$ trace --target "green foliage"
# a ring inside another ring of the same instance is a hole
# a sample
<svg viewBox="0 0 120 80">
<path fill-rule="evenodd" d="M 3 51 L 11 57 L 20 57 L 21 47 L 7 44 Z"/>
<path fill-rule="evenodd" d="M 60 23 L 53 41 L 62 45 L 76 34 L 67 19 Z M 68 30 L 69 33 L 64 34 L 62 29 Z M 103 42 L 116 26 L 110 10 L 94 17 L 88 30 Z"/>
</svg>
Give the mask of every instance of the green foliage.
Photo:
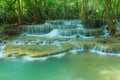
<svg viewBox="0 0 120 80">
<path fill-rule="evenodd" d="M 104 40 L 97 40 L 97 43 L 106 43 L 108 41 Z"/>
<path fill-rule="evenodd" d="M 22 22 L 27 23 L 38 23 L 42 21 L 42 20 L 55 19 L 74 19 L 95 18 L 106 18 L 107 15 L 106 10 L 106 5 L 107 5 L 104 0 L 19 0 L 20 5 L 18 5 L 18 0 L 0 0 L 0 22 L 1 24 L 6 23 L 14 23 L 19 22 L 19 18 Z M 120 16 L 120 4 L 119 0 L 110 0 L 108 5 L 110 5 L 111 9 L 109 11 L 111 16 L 115 16 L 113 17 L 115 18 Z"/>
<path fill-rule="evenodd" d="M 4 26 L 0 26 L 0 34 L 4 31 L 5 27 Z"/>
<path fill-rule="evenodd" d="M 4 32 L 8 27 L 4 24 L 5 25 L 0 26 L 0 34 L 3 34 Z"/>
</svg>

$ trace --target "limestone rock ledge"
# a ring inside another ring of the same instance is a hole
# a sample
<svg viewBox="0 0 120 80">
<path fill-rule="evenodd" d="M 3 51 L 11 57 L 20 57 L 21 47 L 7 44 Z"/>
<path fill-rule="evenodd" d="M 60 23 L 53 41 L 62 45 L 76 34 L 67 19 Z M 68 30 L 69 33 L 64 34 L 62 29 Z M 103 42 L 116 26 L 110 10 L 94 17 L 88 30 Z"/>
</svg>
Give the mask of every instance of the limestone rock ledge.
<svg viewBox="0 0 120 80">
<path fill-rule="evenodd" d="M 61 43 L 63 44 L 60 44 L 60 46 L 56 45 L 46 45 L 42 46 L 38 45 L 8 45 L 3 49 L 3 53 L 5 53 L 7 57 L 11 57 L 13 56 L 17 57 L 15 56 L 27 55 L 31 57 L 39 57 L 53 55 L 68 51 L 74 48 L 74 46 L 70 44 L 65 43 Z"/>
<path fill-rule="evenodd" d="M 110 54 L 120 54 L 120 44 L 119 43 L 120 42 L 119 39 L 116 38 L 95 38 L 95 39 L 88 39 L 87 40 L 86 39 L 84 40 L 84 39 L 65 39 L 65 40 L 63 39 L 59 41 L 59 40 L 57 40 L 57 43 L 54 43 L 54 42 L 56 42 L 56 39 L 55 40 L 53 39 L 52 43 L 43 45 L 42 44 L 36 45 L 35 43 L 34 45 L 27 45 L 27 44 L 24 44 L 24 45 L 19 45 L 17 44 L 17 45 L 9 44 L 4 47 L 3 52 L 4 54 L 6 54 L 7 57 L 12 57 L 12 56 L 21 56 L 21 55 L 27 55 L 31 57 L 42 57 L 43 56 L 55 55 L 55 54 L 59 54 L 64 52 L 69 52 L 70 50 L 78 50 L 78 51 L 81 51 L 81 50 L 85 52 L 96 52 L 97 53 L 97 52 L 105 53 L 105 54 L 109 54 L 110 53 Z M 46 39 L 43 40 L 43 41 L 49 42 L 52 39 L 50 38 L 50 40 Z M 21 42 L 21 41 L 25 41 L 23 39 L 22 40 L 19 40 Z M 53 42 L 54 44 L 52 44 Z M 31 38 L 30 38 L 31 39 Z M 38 39 L 37 39 L 38 40 Z M 40 39 L 41 40 L 41 39 Z M 33 44 L 33 43 L 32 43 Z"/>
<path fill-rule="evenodd" d="M 37 57 L 48 56 L 58 54 L 65 52 L 68 52 L 70 50 L 76 50 L 83 49 L 83 51 L 88 52 L 92 52 L 90 51 L 94 50 L 94 52 L 101 52 L 107 54 L 120 54 L 120 47 L 118 46 L 113 46 L 109 47 L 111 46 L 105 46 L 104 44 L 104 46 L 93 44 L 84 44 L 76 45 L 76 46 L 71 44 L 65 43 L 61 43 L 60 46 L 56 45 L 46 45 L 42 46 L 30 45 L 9 45 L 4 48 L 3 51 L 6 55 L 7 57 L 18 56 L 27 55 L 31 57 Z"/>
</svg>

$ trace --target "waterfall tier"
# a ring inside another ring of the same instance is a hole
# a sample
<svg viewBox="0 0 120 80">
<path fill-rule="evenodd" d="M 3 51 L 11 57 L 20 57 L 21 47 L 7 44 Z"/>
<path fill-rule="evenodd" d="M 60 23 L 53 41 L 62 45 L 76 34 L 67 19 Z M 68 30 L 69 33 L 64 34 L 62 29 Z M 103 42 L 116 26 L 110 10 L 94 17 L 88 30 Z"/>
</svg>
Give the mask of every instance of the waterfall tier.
<svg viewBox="0 0 120 80">
<path fill-rule="evenodd" d="M 80 20 L 50 20 L 45 22 L 51 24 L 56 25 L 68 25 L 77 24 L 81 24 L 83 22 Z"/>
<path fill-rule="evenodd" d="M 55 20 L 51 21 L 46 21 L 46 23 L 41 25 L 31 25 L 21 26 L 21 33 L 26 33 L 26 35 L 35 35 L 39 36 L 39 35 L 41 36 L 42 34 L 42 37 L 52 37 L 67 36 L 71 36 L 75 35 L 79 37 L 80 36 L 85 36 L 87 37 L 92 36 L 97 37 L 104 34 L 104 30 L 102 28 L 100 29 L 85 29 L 81 23 L 81 21 L 79 20 L 67 20 L 69 21 L 61 20 Z"/>
<path fill-rule="evenodd" d="M 112 40 L 112 36 L 109 40 L 109 35 L 107 30 L 107 26 L 101 27 L 96 29 L 86 28 L 84 26 L 80 20 L 54 20 L 50 21 L 46 21 L 46 23 L 41 25 L 22 25 L 19 31 L 23 34 L 25 33 L 25 35 L 20 36 L 16 39 L 12 41 L 8 41 L 8 42 L 1 45 L 0 43 L 0 58 L 4 56 L 9 56 L 7 57 L 15 56 L 28 55 L 26 56 L 37 57 L 53 55 L 61 53 L 76 53 L 79 51 L 89 52 L 101 54 L 110 55 L 120 55 L 120 49 L 119 40 L 118 38 L 113 38 Z M 120 35 L 119 30 L 116 34 L 116 37 L 119 37 Z M 3 44 L 3 41 L 2 42 Z"/>
<path fill-rule="evenodd" d="M 63 29 L 65 30 L 60 30 L 62 36 L 70 36 L 78 34 L 77 35 L 91 36 L 101 36 L 99 35 L 103 34 L 103 30 L 101 29 L 94 29 L 96 30 L 92 29 L 71 29 L 67 30 Z"/>
<path fill-rule="evenodd" d="M 116 55 L 120 55 L 120 49 L 118 46 L 117 48 L 113 47 L 104 46 L 100 46 L 93 44 L 85 44 L 77 45 L 66 43 L 62 42 L 64 43 L 61 43 L 58 45 L 53 44 L 49 45 L 51 44 L 41 45 L 9 45 L 4 48 L 3 51 L 6 55 L 7 56 L 9 57 L 14 56 L 14 57 L 16 56 L 27 55 L 33 57 L 40 57 L 44 56 L 53 55 L 65 52 L 80 51 L 89 52 L 107 55 L 114 55 L 112 54 Z"/>
</svg>

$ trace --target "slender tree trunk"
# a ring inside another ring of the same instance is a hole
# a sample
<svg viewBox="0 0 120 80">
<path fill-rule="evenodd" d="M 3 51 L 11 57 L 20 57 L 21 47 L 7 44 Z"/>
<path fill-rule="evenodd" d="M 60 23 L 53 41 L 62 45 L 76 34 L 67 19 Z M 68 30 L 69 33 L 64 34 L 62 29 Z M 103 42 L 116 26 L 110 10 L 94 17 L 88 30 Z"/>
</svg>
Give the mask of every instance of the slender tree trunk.
<svg viewBox="0 0 120 80">
<path fill-rule="evenodd" d="M 18 23 L 21 24 L 22 24 L 22 21 L 21 10 L 20 0 L 17 0 L 18 4 Z"/>
<path fill-rule="evenodd" d="M 117 24 L 113 21 L 115 21 L 114 15 L 115 14 L 110 12 L 110 11 L 114 12 L 112 10 L 112 5 L 110 4 L 112 4 L 111 0 L 104 0 L 105 2 L 106 11 L 106 15 L 108 23 L 109 32 L 111 36 L 114 36 L 116 32 L 116 28 L 115 24 Z"/>
<path fill-rule="evenodd" d="M 38 22 L 37 18 L 38 16 L 37 12 L 38 14 L 37 9 L 37 0 L 34 0 L 34 10 L 33 14 L 35 23 L 39 23 Z"/>
<path fill-rule="evenodd" d="M 43 0 L 39 0 L 38 3 L 39 4 L 38 7 L 38 13 L 40 17 L 43 21 L 46 20 L 46 14 L 44 9 L 43 11 L 43 5 L 42 7 Z M 43 12 L 44 14 L 45 15 L 42 14 Z"/>
<path fill-rule="evenodd" d="M 44 4 L 45 2 L 45 9 L 46 19 L 49 20 L 49 5 L 47 0 L 45 0 Z"/>
<path fill-rule="evenodd" d="M 89 7 L 88 4 L 89 6 L 88 1 L 90 0 L 83 0 L 83 19 L 88 19 L 88 9 Z"/>
</svg>

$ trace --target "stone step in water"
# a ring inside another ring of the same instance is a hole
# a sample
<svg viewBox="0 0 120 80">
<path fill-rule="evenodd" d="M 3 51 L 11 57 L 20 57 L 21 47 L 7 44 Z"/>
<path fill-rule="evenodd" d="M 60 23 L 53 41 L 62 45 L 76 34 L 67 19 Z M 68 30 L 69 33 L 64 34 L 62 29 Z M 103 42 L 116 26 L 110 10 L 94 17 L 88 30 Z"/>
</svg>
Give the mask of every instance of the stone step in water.
<svg viewBox="0 0 120 80">
<path fill-rule="evenodd" d="M 69 43 L 60 43 L 60 45 L 53 44 L 45 45 L 8 45 L 4 47 L 3 51 L 6 55 L 7 57 L 16 56 L 14 57 L 18 56 L 22 56 L 25 55 L 33 57 L 40 57 L 45 56 L 54 55 L 66 52 L 73 52 L 73 54 L 75 50 L 76 52 L 79 51 L 89 52 L 96 53 L 102 55 L 116 55 L 116 56 L 120 55 L 120 47 L 111 46 L 107 46 L 107 45 L 102 46 L 95 44 L 88 44 L 84 43 L 86 44 L 81 44 L 77 45 Z"/>
<path fill-rule="evenodd" d="M 58 30 L 60 31 L 60 35 L 63 36 L 70 36 L 78 34 L 77 35 L 91 36 L 99 36 L 103 34 L 103 30 L 101 29 L 65 29 L 67 30 L 63 29 L 62 30 Z"/>
<path fill-rule="evenodd" d="M 52 29 L 51 25 L 24 25 L 19 27 L 22 27 L 20 29 L 20 33 L 34 34 L 40 34 L 38 35 L 50 32 L 53 28 Z"/>
<path fill-rule="evenodd" d="M 106 26 L 106 21 L 102 19 L 101 20 L 99 19 L 84 19 L 86 20 L 82 20 L 82 24 L 83 24 L 85 28 L 90 29 L 102 28 L 105 24 Z"/>
<path fill-rule="evenodd" d="M 41 31 L 37 29 L 33 30 L 30 30 L 26 31 L 27 34 L 32 36 L 33 35 L 37 35 L 35 36 L 39 35 L 37 36 L 41 35 L 41 37 L 53 37 L 66 36 L 80 35 L 89 36 L 93 36 L 97 37 L 101 35 L 103 35 L 103 29 L 54 29 L 46 33 L 45 34 L 42 30 L 42 34 L 41 32 L 38 32 Z M 36 31 L 34 30 L 38 30 Z M 43 34 L 45 35 L 42 35 Z"/>
<path fill-rule="evenodd" d="M 20 29 L 21 33 L 34 34 L 39 34 L 37 35 L 48 33 L 54 29 L 83 29 L 83 26 L 79 24 L 78 26 L 78 24 L 74 25 L 54 25 L 48 24 L 45 24 L 41 25 L 29 25 L 21 26 L 21 31 Z"/>
<path fill-rule="evenodd" d="M 49 20 L 45 22 L 51 24 L 56 25 L 66 25 L 77 24 L 81 24 L 82 22 L 82 20 Z"/>
</svg>

